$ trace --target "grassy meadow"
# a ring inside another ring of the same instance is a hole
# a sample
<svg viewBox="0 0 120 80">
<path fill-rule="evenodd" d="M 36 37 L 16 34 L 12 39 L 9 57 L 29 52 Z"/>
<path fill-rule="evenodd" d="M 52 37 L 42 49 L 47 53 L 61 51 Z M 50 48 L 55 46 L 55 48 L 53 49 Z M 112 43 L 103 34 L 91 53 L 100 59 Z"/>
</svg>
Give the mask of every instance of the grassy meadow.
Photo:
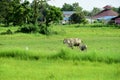
<svg viewBox="0 0 120 80">
<path fill-rule="evenodd" d="M 106 27 L 108 26 L 102 27 L 92 27 L 86 26 L 88 27 L 82 26 L 82 27 L 76 24 L 77 25 L 54 25 L 50 28 L 53 33 L 55 34 L 48 35 L 44 35 L 36 33 L 27 34 L 23 33 L 16 33 L 12 34 L 0 35 L 0 80 L 119 80 L 120 78 L 120 29 L 119 29 L 112 27 Z M 81 51 L 77 48 L 71 49 L 64 44 L 63 43 L 63 39 L 66 38 L 70 38 L 72 37 L 76 37 L 81 38 L 88 47 L 88 51 Z M 14 32 L 19 28 L 17 27 L 0 27 L 0 33 L 5 31 L 9 29 L 13 32 Z"/>
</svg>

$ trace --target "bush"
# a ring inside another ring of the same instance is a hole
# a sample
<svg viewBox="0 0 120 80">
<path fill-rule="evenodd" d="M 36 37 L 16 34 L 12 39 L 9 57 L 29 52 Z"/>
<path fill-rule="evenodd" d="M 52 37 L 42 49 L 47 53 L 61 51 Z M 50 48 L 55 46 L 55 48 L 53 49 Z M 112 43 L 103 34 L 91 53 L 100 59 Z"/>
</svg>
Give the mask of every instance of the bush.
<svg viewBox="0 0 120 80">
<path fill-rule="evenodd" d="M 83 22 L 88 23 L 86 22 L 85 21 L 85 17 L 84 13 L 80 12 L 82 13 L 75 13 L 70 16 L 70 22 L 74 24 L 79 23 L 85 23 Z"/>
<path fill-rule="evenodd" d="M 13 34 L 13 32 L 9 29 L 5 32 L 0 33 L 2 35 L 9 34 Z"/>
<path fill-rule="evenodd" d="M 39 26 L 40 30 L 39 33 L 43 34 L 47 34 L 47 35 L 51 32 L 47 29 L 49 28 L 44 24 L 40 24 Z"/>
<path fill-rule="evenodd" d="M 54 34 L 58 34 L 57 31 L 52 31 L 49 26 L 44 25 L 46 24 L 41 24 L 37 26 L 37 25 L 30 24 L 28 25 L 24 25 L 19 28 L 16 32 L 30 33 L 36 33 L 36 32 L 47 35 Z"/>
<path fill-rule="evenodd" d="M 39 33 L 47 35 L 55 34 L 59 34 L 57 33 L 59 32 L 51 30 L 51 27 L 47 26 L 44 24 L 40 24 L 39 27 Z"/>
<path fill-rule="evenodd" d="M 17 32 L 29 33 L 33 33 L 38 31 L 38 30 L 37 26 L 36 26 L 32 24 L 28 25 L 23 25 L 22 28 L 21 26 Z"/>
</svg>

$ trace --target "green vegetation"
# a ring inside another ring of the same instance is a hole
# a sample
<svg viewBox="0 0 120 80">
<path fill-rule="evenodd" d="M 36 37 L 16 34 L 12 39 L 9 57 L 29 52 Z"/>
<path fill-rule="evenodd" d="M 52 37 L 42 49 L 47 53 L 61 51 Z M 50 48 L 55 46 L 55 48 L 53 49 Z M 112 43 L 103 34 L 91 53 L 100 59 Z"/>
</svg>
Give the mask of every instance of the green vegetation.
<svg viewBox="0 0 120 80">
<path fill-rule="evenodd" d="M 73 25 L 52 25 L 54 26 L 50 28 L 55 34 L 47 35 L 43 35 L 38 33 L 30 34 L 32 33 L 27 34 L 23 33 L 15 33 L 18 29 L 18 27 L 0 27 L 0 33 L 10 30 L 13 34 L 8 34 L 0 35 L 0 79 L 3 80 L 19 80 L 23 79 L 32 80 L 62 80 L 80 80 L 78 79 L 85 80 L 94 80 L 92 79 L 98 80 L 96 79 L 103 80 L 119 80 L 120 76 L 120 67 L 119 69 L 120 63 L 120 33 L 120 29 L 113 27 L 92 27 L 88 27 L 88 25 L 80 25 L 77 24 Z M 77 48 L 72 49 L 63 44 L 63 40 L 64 38 L 68 38 L 70 37 L 76 37 L 81 38 L 88 47 L 88 51 L 81 51 Z"/>
<path fill-rule="evenodd" d="M 48 34 L 49 30 L 48 28 L 51 23 L 59 23 L 60 20 L 62 20 L 62 14 L 61 9 L 54 6 L 52 6 L 48 4 L 47 3 L 48 0 L 33 0 L 33 2 L 31 3 L 28 2 L 30 1 L 24 0 L 21 2 L 21 0 L 1 0 L 0 3 L 0 24 L 4 24 L 4 26 L 9 27 L 12 25 L 15 26 L 19 26 L 21 30 L 19 30 L 19 31 L 27 33 L 34 32 L 38 32 L 44 34 Z M 21 27 L 22 25 L 22 29 Z"/>
<path fill-rule="evenodd" d="M 55 61 L 42 60 L 38 61 L 32 61 L 18 60 L 8 59 L 0 58 L 0 79 L 3 80 L 19 80 L 23 79 L 30 80 L 81 80 L 79 79 L 86 80 L 94 80 L 92 79 L 98 80 L 96 79 L 103 80 L 119 80 L 120 76 L 120 71 L 119 64 L 114 64 L 108 65 L 103 63 L 99 63 L 95 62 L 95 63 L 86 62 L 68 61 L 59 60 Z"/>
<path fill-rule="evenodd" d="M 74 23 L 75 24 L 80 23 L 78 24 L 83 23 L 84 23 L 86 19 L 85 20 L 85 16 L 84 13 L 80 12 L 82 13 L 75 13 L 70 16 L 70 23 Z"/>
<path fill-rule="evenodd" d="M 61 9 L 54 6 L 51 6 L 46 2 L 50 0 L 34 0 L 31 4 L 26 0 L 22 3 L 20 3 L 20 0 L 1 0 L 0 3 L 0 80 L 107 80 L 119 80 L 120 78 L 120 26 L 116 25 L 111 25 L 103 24 L 96 22 L 95 23 L 97 24 L 86 24 L 85 16 L 91 16 L 96 13 L 99 12 L 99 8 L 95 8 L 91 11 L 93 12 L 86 11 L 81 8 L 78 3 L 73 3 L 72 5 L 65 3 Z M 81 38 L 85 44 L 87 44 L 88 48 L 87 51 L 82 51 L 81 52 L 79 48 L 70 49 L 67 45 L 63 44 L 63 39 L 66 38 L 76 38 L 74 37 Z M 78 13 L 73 16 L 71 16 L 71 19 L 72 23 L 82 23 L 84 24 L 60 25 L 56 25 L 56 23 L 58 24 L 62 18 L 62 14 L 61 10 L 74 11 Z M 119 8 L 113 8 L 118 12 L 120 12 Z M 47 34 L 48 35 L 43 35 L 43 34 Z"/>
</svg>

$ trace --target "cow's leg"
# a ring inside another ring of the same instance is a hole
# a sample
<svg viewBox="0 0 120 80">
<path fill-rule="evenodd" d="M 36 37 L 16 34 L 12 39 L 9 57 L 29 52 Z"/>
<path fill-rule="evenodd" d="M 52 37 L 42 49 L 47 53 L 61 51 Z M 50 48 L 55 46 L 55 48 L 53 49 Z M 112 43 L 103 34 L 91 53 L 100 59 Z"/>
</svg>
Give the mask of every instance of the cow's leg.
<svg viewBox="0 0 120 80">
<path fill-rule="evenodd" d="M 73 45 L 71 44 L 69 44 L 69 48 L 70 46 L 72 50 L 73 49 Z"/>
</svg>

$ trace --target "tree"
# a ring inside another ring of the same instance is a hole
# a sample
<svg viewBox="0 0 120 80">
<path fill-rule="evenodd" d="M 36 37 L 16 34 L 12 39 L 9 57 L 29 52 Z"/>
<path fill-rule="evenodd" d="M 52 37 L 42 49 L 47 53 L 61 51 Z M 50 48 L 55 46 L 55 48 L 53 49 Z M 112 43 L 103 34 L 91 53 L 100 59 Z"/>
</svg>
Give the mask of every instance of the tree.
<svg viewBox="0 0 120 80">
<path fill-rule="evenodd" d="M 46 13 L 46 25 L 48 26 L 50 22 L 59 22 L 59 20 L 62 20 L 62 13 L 60 9 L 61 8 L 58 8 L 54 6 L 49 6 Z"/>
<path fill-rule="evenodd" d="M 111 9 L 117 12 L 118 12 L 119 16 L 120 14 L 120 7 L 116 8 L 117 7 L 114 7 Z"/>
<path fill-rule="evenodd" d="M 12 0 L 1 0 L 0 3 L 0 21 L 2 22 L 7 26 L 9 26 L 9 24 L 12 20 L 13 15 L 13 11 Z"/>
<path fill-rule="evenodd" d="M 46 18 L 45 20 L 46 13 L 46 9 L 48 4 L 47 3 L 48 0 L 34 0 L 31 7 L 33 12 L 33 22 L 34 24 L 38 24 L 38 21 L 41 21 L 39 22 L 45 23 Z"/>
<path fill-rule="evenodd" d="M 21 3 L 18 3 L 14 2 L 14 12 L 13 25 L 22 25 L 28 22 L 30 16 L 30 12 L 31 10 L 29 4 L 29 2 L 28 1 L 24 1 L 24 2 L 20 4 Z"/>
<path fill-rule="evenodd" d="M 101 9 L 96 7 L 95 6 L 91 12 L 91 16 L 95 15 L 101 11 Z"/>
<path fill-rule="evenodd" d="M 80 12 L 82 11 L 82 7 L 79 6 L 79 3 L 75 2 L 77 3 L 73 3 L 72 5 L 73 7 L 73 11 Z"/>
<path fill-rule="evenodd" d="M 119 16 L 120 14 L 120 8 L 119 6 L 118 10 Z"/>
<path fill-rule="evenodd" d="M 39 16 L 40 21 L 46 23 L 46 19 L 47 9 L 49 5 L 48 6 L 47 1 L 41 2 L 43 1 L 40 2 L 39 11 L 40 15 Z"/>
<path fill-rule="evenodd" d="M 90 12 L 86 10 L 83 10 L 83 12 L 85 16 L 89 16 Z"/>
<path fill-rule="evenodd" d="M 60 9 L 63 11 L 80 11 L 78 12 L 82 11 L 82 8 L 78 5 L 80 4 L 76 2 L 76 3 L 71 4 L 73 5 L 65 3 L 64 3 L 63 7 Z"/>
<path fill-rule="evenodd" d="M 35 25 L 39 23 L 37 23 L 38 21 L 37 22 L 38 18 L 39 13 L 38 15 L 39 4 L 38 0 L 34 0 L 32 4 L 33 17 L 33 24 Z"/>
<path fill-rule="evenodd" d="M 70 4 L 64 3 L 63 7 L 60 9 L 63 11 L 72 11 L 81 12 L 82 11 L 82 7 L 80 7 L 78 2 L 73 3 L 72 5 Z"/>
<path fill-rule="evenodd" d="M 60 9 L 63 11 L 73 11 L 73 6 L 69 4 L 65 3 L 64 3 L 63 7 Z"/>
<path fill-rule="evenodd" d="M 83 12 L 79 12 L 81 13 L 75 13 L 70 16 L 70 22 L 74 24 L 79 23 L 84 23 L 85 19 L 85 16 Z"/>
<path fill-rule="evenodd" d="M 25 0 L 24 3 L 20 3 L 20 0 L 1 0 L 0 3 L 0 21 L 2 22 L 7 26 L 9 26 L 9 23 L 13 23 L 13 25 L 23 25 L 25 22 L 26 24 L 29 19 L 29 13 L 30 11 L 29 2 Z"/>
<path fill-rule="evenodd" d="M 119 6 L 118 10 L 119 16 L 120 14 L 120 8 Z"/>
<path fill-rule="evenodd" d="M 57 7 L 48 5 L 47 7 L 46 14 L 45 19 L 46 17 L 45 24 L 46 25 L 42 24 L 40 26 L 40 33 L 44 34 L 48 34 L 46 35 L 50 34 L 50 32 L 48 28 L 50 25 L 50 23 L 59 22 L 60 19 L 61 21 L 62 17 L 62 13 L 59 7 L 58 9 Z"/>
</svg>

